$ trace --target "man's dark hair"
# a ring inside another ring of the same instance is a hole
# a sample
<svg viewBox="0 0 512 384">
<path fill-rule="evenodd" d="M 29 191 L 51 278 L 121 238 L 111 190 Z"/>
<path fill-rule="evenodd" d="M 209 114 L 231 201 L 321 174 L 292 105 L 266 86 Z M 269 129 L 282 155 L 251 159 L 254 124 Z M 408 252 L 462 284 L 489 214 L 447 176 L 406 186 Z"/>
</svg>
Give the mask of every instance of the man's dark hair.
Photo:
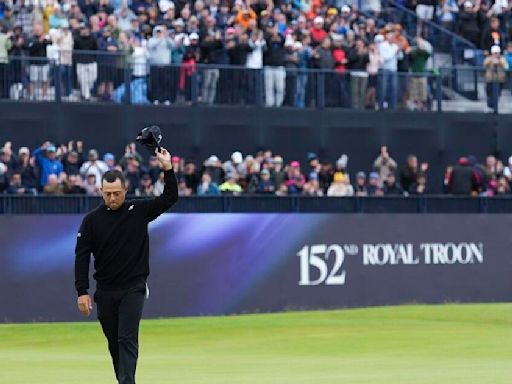
<svg viewBox="0 0 512 384">
<path fill-rule="evenodd" d="M 123 187 L 124 187 L 126 183 L 125 178 L 123 173 L 117 170 L 111 170 L 106 172 L 105 172 L 102 177 L 102 185 L 104 181 L 105 181 L 109 183 L 113 183 L 118 179 L 120 180 Z"/>
</svg>

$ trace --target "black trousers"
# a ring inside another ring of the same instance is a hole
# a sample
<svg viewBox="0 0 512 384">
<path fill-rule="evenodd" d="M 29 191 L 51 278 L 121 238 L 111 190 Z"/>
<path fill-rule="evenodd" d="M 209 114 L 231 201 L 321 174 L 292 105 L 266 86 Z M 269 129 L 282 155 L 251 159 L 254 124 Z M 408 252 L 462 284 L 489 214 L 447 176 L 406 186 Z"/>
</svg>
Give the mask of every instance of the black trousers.
<svg viewBox="0 0 512 384">
<path fill-rule="evenodd" d="M 111 355 L 116 376 L 119 384 L 134 384 L 136 368 L 138 356 L 138 341 L 139 325 L 143 310 L 146 286 L 145 283 L 139 283 L 133 287 L 126 289 L 113 291 L 97 290 L 94 296 L 94 300 L 97 305 L 98 318 L 108 342 L 109 351 Z"/>
</svg>

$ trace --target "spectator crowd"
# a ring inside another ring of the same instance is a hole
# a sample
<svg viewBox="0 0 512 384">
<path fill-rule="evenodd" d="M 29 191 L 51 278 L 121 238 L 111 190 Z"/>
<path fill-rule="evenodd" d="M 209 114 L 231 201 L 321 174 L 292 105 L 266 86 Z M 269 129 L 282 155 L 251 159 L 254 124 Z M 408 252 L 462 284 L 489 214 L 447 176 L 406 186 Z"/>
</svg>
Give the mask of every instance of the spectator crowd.
<svg viewBox="0 0 512 384">
<path fill-rule="evenodd" d="M 281 156 L 268 150 L 245 156 L 236 150 L 225 162 L 213 154 L 199 164 L 192 160 L 173 156 L 172 161 L 181 196 L 210 196 L 252 194 L 261 194 L 283 196 L 388 196 L 427 195 L 440 190 L 428 182 L 429 163 L 418 161 L 416 155 L 409 155 L 401 167 L 390 154 L 387 147 L 383 146 L 368 170 L 360 170 L 351 174 L 348 167 L 349 157 L 344 153 L 333 163 L 323 161 L 314 153 L 308 152 L 304 164 L 296 160 L 287 161 Z M 47 142 L 32 151 L 27 146 L 15 150 L 9 141 L 0 148 L 0 193 L 15 195 L 101 195 L 101 177 L 107 170 L 116 169 L 124 173 L 129 194 L 139 196 L 159 196 L 163 190 L 163 173 L 155 156 L 151 156 L 146 162 L 133 143 L 126 145 L 124 153 L 120 158 L 111 153 L 100 155 L 96 149 L 85 150 L 82 141 L 58 145 Z M 512 180 L 512 155 L 506 164 L 490 154 L 481 165 L 474 156 L 462 157 L 453 165 L 446 168 L 442 189 L 444 193 L 460 195 L 489 196 L 510 194 L 510 184 Z"/>
<path fill-rule="evenodd" d="M 198 101 L 207 104 L 216 102 L 254 104 L 256 95 L 261 94 L 266 106 L 315 106 L 317 83 L 324 84 L 325 105 L 333 107 L 376 108 L 377 91 L 381 92 L 384 107 L 428 109 L 429 87 L 426 74 L 428 60 L 433 51 L 432 44 L 420 36 L 411 40 L 406 37 L 400 24 L 386 23 L 379 17 L 381 9 L 380 1 L 363 0 L 363 13 L 357 9 L 358 3 L 353 1 L 249 0 L 92 0 L 0 0 L 0 98 L 17 97 L 24 92 L 27 98 L 50 98 L 49 89 L 57 84 L 62 98 L 71 98 L 77 88 L 83 100 L 122 100 L 125 94 L 126 62 L 131 66 L 131 97 L 142 102 L 165 103 L 187 102 L 192 99 L 192 80 L 197 81 Z M 58 70 L 48 64 L 48 58 L 59 64 Z M 225 70 L 227 65 L 236 66 L 236 70 Z"/>
</svg>

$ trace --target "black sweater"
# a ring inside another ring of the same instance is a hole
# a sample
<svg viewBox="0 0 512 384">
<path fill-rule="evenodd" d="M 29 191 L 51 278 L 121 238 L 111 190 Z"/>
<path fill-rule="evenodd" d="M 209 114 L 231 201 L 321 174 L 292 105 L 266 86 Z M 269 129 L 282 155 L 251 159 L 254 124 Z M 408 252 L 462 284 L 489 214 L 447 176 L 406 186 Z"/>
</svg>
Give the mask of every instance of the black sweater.
<svg viewBox="0 0 512 384">
<path fill-rule="evenodd" d="M 149 273 L 149 247 L 148 224 L 170 208 L 178 199 L 177 181 L 174 172 L 170 170 L 165 172 L 165 187 L 161 196 L 152 199 L 140 200 L 125 202 L 118 210 L 111 210 L 103 204 L 87 214 L 83 220 L 78 234 L 75 252 L 75 286 L 79 296 L 87 294 L 89 283 L 88 276 L 91 252 L 94 256 L 94 278 L 97 282 L 97 289 L 113 290 L 131 287 L 141 281 L 145 281 Z"/>
</svg>

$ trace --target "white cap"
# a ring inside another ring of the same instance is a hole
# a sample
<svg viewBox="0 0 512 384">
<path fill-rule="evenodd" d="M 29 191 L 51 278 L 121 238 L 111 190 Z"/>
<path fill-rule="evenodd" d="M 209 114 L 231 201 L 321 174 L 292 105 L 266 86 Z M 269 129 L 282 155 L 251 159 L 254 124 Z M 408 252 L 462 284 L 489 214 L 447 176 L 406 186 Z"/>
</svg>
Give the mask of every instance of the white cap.
<svg viewBox="0 0 512 384">
<path fill-rule="evenodd" d="M 199 35 L 195 32 L 193 32 L 189 34 L 189 39 L 192 40 L 197 40 L 199 39 Z"/>
<path fill-rule="evenodd" d="M 314 24 L 322 24 L 324 23 L 324 19 L 322 17 L 318 16 L 314 18 Z"/>
<path fill-rule="evenodd" d="M 302 47 L 303 47 L 301 42 L 298 41 L 294 43 L 293 48 L 296 50 L 302 49 Z"/>
<path fill-rule="evenodd" d="M 217 156 L 213 155 L 211 155 L 207 160 L 208 163 L 216 163 L 214 164 L 218 163 L 219 160 Z"/>
<path fill-rule="evenodd" d="M 242 152 L 236 151 L 231 155 L 231 159 L 233 163 L 238 164 L 242 163 L 243 161 L 243 157 L 241 153 Z"/>
<path fill-rule="evenodd" d="M 467 8 L 471 8 L 473 7 L 473 3 L 470 1 L 465 1 L 464 3 L 464 7 Z"/>
<path fill-rule="evenodd" d="M 381 34 L 379 34 L 374 37 L 374 42 L 376 43 L 380 43 L 384 41 L 384 36 Z"/>
<path fill-rule="evenodd" d="M 492 54 L 497 53 L 501 53 L 501 49 L 500 46 L 496 45 L 493 45 L 491 48 L 491 52 Z"/>
<path fill-rule="evenodd" d="M 343 5 L 341 9 L 341 12 L 351 12 L 351 8 L 348 6 L 347 5 Z"/>
<path fill-rule="evenodd" d="M 29 154 L 30 152 L 29 148 L 27 147 L 21 147 L 18 152 L 19 155 L 24 154 Z"/>
<path fill-rule="evenodd" d="M 174 9 L 175 7 L 174 3 L 172 1 L 168 0 L 160 0 L 158 3 L 159 7 L 161 12 L 165 13 L 166 12 L 170 9 Z"/>
</svg>

